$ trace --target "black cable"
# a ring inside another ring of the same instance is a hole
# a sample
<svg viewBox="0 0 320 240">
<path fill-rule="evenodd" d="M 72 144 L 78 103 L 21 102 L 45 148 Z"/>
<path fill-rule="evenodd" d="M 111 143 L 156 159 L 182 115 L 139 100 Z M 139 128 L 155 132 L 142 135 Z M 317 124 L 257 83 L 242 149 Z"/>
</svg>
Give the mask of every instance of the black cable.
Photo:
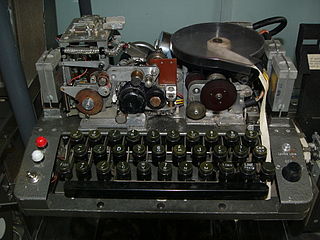
<svg viewBox="0 0 320 240">
<path fill-rule="evenodd" d="M 287 19 L 284 17 L 279 16 L 277 17 L 273 17 L 262 20 L 257 22 L 253 24 L 253 28 L 254 30 L 270 25 L 274 24 L 279 23 L 279 25 L 270 31 L 269 32 L 270 35 L 273 36 L 277 34 L 283 30 L 287 25 Z"/>
</svg>

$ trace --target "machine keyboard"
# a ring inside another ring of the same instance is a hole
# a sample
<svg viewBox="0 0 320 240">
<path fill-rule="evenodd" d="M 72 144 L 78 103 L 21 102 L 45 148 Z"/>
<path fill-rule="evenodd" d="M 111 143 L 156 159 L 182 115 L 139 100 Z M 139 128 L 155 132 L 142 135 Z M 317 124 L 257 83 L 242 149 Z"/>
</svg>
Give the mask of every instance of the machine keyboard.
<svg viewBox="0 0 320 240">
<path fill-rule="evenodd" d="M 161 133 L 156 130 L 151 130 L 147 132 L 140 132 L 136 130 L 131 130 L 127 132 L 122 132 L 118 130 L 102 131 L 96 130 L 85 132 L 78 131 L 62 135 L 58 150 L 52 184 L 53 192 L 64 192 L 66 197 L 83 198 L 143 198 L 166 199 L 265 199 L 269 190 L 266 181 L 273 181 L 275 170 L 273 163 L 265 162 L 267 150 L 261 143 L 258 131 L 248 131 L 241 135 L 234 131 L 230 131 L 223 134 L 219 134 L 213 130 L 203 133 L 192 130 L 185 133 L 181 133 L 175 130 Z"/>
</svg>

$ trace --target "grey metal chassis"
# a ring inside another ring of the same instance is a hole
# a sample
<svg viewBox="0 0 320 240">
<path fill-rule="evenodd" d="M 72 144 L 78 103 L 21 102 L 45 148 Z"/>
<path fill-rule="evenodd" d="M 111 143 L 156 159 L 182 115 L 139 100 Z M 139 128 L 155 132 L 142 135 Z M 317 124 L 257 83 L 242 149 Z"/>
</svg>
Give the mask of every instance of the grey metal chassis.
<svg viewBox="0 0 320 240">
<path fill-rule="evenodd" d="M 273 161 L 276 166 L 276 182 L 272 185 L 271 200 L 168 200 L 146 199 L 75 199 L 67 198 L 62 194 L 52 194 L 48 192 L 55 160 L 57 147 L 62 133 L 66 133 L 79 128 L 79 118 L 70 119 L 41 119 L 35 128 L 27 146 L 21 167 L 16 182 L 14 193 L 21 209 L 27 215 L 101 217 L 147 216 L 182 217 L 221 219 L 289 219 L 294 220 L 303 219 L 311 206 L 314 195 L 312 189 L 312 183 L 303 158 L 303 154 L 298 135 L 289 119 L 273 119 L 269 127 Z M 281 170 L 288 162 L 294 160 L 302 166 L 302 178 L 297 182 L 288 182 L 282 176 Z M 31 153 L 35 148 L 34 141 L 36 137 L 42 135 L 48 139 L 49 144 L 45 151 L 45 160 L 39 164 L 35 164 L 31 159 Z M 41 179 L 36 183 L 31 183 L 26 176 L 26 171 L 37 172 Z M 170 128 L 182 130 L 186 128 L 197 128 L 176 121 L 170 123 Z M 294 154 L 284 155 L 281 147 L 283 143 L 290 143 Z M 204 131 L 211 126 L 201 126 L 200 131 Z M 147 128 L 158 127 L 159 125 L 148 124 Z M 107 130 L 101 128 L 102 132 Z"/>
</svg>

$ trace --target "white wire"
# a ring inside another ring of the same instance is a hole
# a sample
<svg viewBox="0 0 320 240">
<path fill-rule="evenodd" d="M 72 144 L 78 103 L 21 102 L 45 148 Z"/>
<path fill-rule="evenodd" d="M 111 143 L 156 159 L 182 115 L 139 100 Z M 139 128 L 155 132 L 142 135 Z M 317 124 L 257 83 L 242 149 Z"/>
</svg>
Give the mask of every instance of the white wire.
<svg viewBox="0 0 320 240">
<path fill-rule="evenodd" d="M 256 66 L 251 66 L 259 72 L 259 77 L 260 81 L 263 86 L 265 94 L 264 94 L 262 102 L 260 108 L 260 128 L 262 145 L 264 145 L 267 149 L 267 153 L 266 162 L 271 162 L 271 153 L 270 140 L 268 127 L 266 111 L 266 104 L 269 86 L 269 83 L 267 78 L 266 80 L 263 74 Z M 269 189 L 268 195 L 266 199 L 267 200 L 271 199 L 271 182 L 267 182 L 267 185 Z"/>
</svg>

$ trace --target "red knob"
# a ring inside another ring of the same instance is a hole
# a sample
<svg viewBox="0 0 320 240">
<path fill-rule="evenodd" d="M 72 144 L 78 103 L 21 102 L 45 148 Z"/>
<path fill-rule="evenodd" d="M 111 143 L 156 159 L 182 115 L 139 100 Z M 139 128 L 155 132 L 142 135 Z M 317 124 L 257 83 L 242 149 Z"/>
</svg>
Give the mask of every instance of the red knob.
<svg viewBox="0 0 320 240">
<path fill-rule="evenodd" d="M 38 148 L 45 148 L 47 146 L 48 142 L 46 138 L 42 136 L 40 136 L 36 138 L 35 143 Z"/>
</svg>

